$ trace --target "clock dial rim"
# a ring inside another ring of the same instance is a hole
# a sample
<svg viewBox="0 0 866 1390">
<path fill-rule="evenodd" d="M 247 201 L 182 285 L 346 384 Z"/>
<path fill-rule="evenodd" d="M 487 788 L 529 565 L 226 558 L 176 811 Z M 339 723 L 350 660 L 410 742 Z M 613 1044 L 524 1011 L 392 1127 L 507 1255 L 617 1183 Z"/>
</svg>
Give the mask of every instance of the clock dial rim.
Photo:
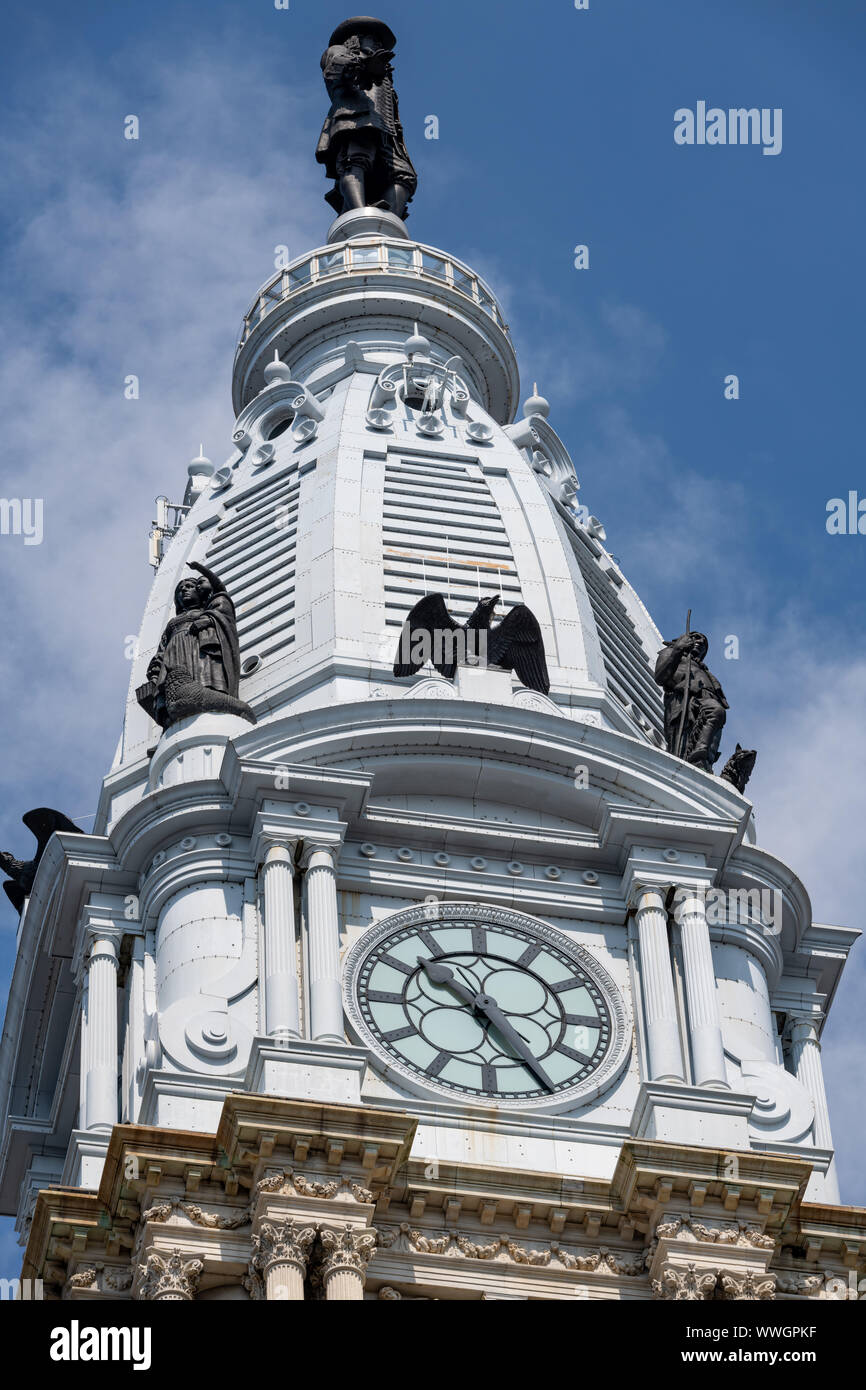
<svg viewBox="0 0 866 1390">
<path fill-rule="evenodd" d="M 392 914 L 364 932 L 347 952 L 344 974 L 345 1009 L 354 1033 L 369 1053 L 375 1069 L 417 1095 L 447 1099 L 457 1105 L 516 1110 L 543 1108 L 551 1112 L 571 1109 L 600 1095 L 618 1077 L 631 1051 L 631 1023 L 622 994 L 604 966 L 580 944 L 561 931 L 529 915 L 511 910 L 466 902 L 449 902 L 423 905 Z M 444 926 L 461 921 L 510 928 L 539 941 L 567 958 L 589 980 L 604 1002 L 610 1029 L 607 1048 L 596 1066 L 588 1075 L 561 1090 L 514 1097 L 505 1091 L 489 1095 L 441 1083 L 388 1050 L 366 1020 L 358 989 L 368 958 L 376 953 L 381 944 L 403 929 Z"/>
</svg>

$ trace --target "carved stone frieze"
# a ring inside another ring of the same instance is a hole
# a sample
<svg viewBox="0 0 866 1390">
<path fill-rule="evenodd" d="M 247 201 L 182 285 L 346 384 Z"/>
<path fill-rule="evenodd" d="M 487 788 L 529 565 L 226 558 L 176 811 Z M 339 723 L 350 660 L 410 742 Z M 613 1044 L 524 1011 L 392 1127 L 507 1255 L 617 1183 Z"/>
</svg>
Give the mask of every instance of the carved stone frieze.
<svg viewBox="0 0 866 1390">
<path fill-rule="evenodd" d="M 758 1225 L 743 1220 L 712 1224 L 679 1215 L 658 1223 L 655 1229 L 655 1239 L 667 1239 L 690 1240 L 737 1246 L 744 1246 L 772 1250 L 776 1246 L 773 1237 L 764 1233 Z"/>
<path fill-rule="evenodd" d="M 497 1237 L 483 1244 L 459 1232 L 430 1235 L 411 1227 L 409 1223 L 403 1222 L 397 1227 L 381 1230 L 379 1244 L 383 1247 L 399 1253 L 413 1252 L 459 1258 L 486 1260 L 543 1267 L 558 1266 L 570 1270 L 586 1270 L 635 1277 L 644 1271 L 644 1255 L 623 1256 L 606 1247 L 584 1252 L 568 1249 L 555 1240 L 540 1249 L 531 1249 L 508 1237 Z"/>
<path fill-rule="evenodd" d="M 282 1194 L 293 1190 L 305 1196 L 327 1200 L 355 1201 L 361 1203 L 373 1203 L 375 1199 L 374 1194 L 361 1184 L 347 1177 L 321 1182 L 289 1169 L 282 1172 L 268 1175 L 257 1183 L 255 1191 L 256 1196 L 266 1193 L 273 1194 Z"/>
<path fill-rule="evenodd" d="M 163 1223 L 167 1222 L 175 1212 L 181 1212 L 192 1224 L 211 1229 L 235 1230 L 251 1223 L 252 1217 L 248 1209 L 238 1213 L 208 1212 L 198 1205 L 179 1198 L 173 1198 L 155 1205 L 144 1212 L 141 1217 L 144 1222 L 153 1221 Z"/>
</svg>

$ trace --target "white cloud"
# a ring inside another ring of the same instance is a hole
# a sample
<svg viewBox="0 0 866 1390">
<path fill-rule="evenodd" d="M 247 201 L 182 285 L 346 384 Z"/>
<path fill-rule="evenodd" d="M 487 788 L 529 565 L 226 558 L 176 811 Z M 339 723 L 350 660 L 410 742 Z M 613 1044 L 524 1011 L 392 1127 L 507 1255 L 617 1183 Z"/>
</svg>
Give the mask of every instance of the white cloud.
<svg viewBox="0 0 866 1390">
<path fill-rule="evenodd" d="M 309 112 L 282 73 L 271 77 L 258 56 L 204 50 L 150 63 L 139 142 L 123 140 L 128 82 L 92 68 L 56 84 L 52 103 L 31 101 L 0 147 L 6 195 L 19 214 L 2 268 L 7 307 L 1 341 L 0 396 L 5 402 L 3 494 L 44 499 L 44 543 L 27 548 L 20 537 L 0 536 L 0 569 L 7 629 L 18 636 L 0 648 L 0 678 L 5 697 L 5 782 L 27 784 L 26 801 L 51 800 L 58 783 L 72 784 L 75 814 L 95 805 L 100 775 L 112 759 L 129 673 L 123 639 L 137 630 L 150 581 L 145 542 L 156 493 L 182 497 L 188 461 L 201 442 L 217 461 L 230 451 L 232 359 L 241 318 L 259 285 L 274 269 L 274 247 L 283 242 L 295 253 L 322 240 L 331 215 L 322 200 L 326 182 L 310 156 L 323 101 L 318 89 Z M 279 132 L 310 128 L 311 149 L 301 149 Z M 125 375 L 140 377 L 140 400 L 123 399 Z M 237 101 L 255 93 L 256 120 Z M 4 838 L 22 839 L 5 821 Z"/>
</svg>

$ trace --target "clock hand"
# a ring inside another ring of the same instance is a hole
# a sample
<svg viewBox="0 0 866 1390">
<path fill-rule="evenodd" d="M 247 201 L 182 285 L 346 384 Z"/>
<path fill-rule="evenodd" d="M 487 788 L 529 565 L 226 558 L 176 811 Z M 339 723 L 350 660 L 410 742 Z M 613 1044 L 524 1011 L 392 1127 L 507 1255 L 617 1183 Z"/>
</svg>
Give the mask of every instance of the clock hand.
<svg viewBox="0 0 866 1390">
<path fill-rule="evenodd" d="M 461 1000 L 474 1008 L 477 995 L 476 991 L 468 987 L 456 978 L 450 968 L 434 960 L 426 960 L 419 956 L 418 963 L 424 970 L 431 982 L 438 985 L 444 984 L 450 988 Z"/>
<path fill-rule="evenodd" d="M 476 997 L 475 1008 L 482 1013 L 520 1057 L 527 1067 L 548 1090 L 555 1091 L 554 1085 L 534 1056 L 529 1046 L 509 1021 L 494 999 L 490 995 L 481 994 Z"/>
<path fill-rule="evenodd" d="M 551 1092 L 555 1090 L 554 1085 L 532 1053 L 527 1043 L 513 1027 L 496 1002 L 491 996 L 473 991 L 455 978 L 452 970 L 440 962 L 426 960 L 420 956 L 416 959 L 433 983 L 446 985 L 466 1003 L 487 1018 L 535 1076 Z"/>
</svg>

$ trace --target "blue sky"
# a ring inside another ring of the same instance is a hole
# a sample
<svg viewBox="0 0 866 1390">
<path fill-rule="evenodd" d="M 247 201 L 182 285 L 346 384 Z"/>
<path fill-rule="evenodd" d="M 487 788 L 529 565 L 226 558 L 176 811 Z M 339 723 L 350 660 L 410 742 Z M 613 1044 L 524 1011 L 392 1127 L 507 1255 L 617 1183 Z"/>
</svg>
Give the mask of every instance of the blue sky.
<svg viewBox="0 0 866 1390">
<path fill-rule="evenodd" d="M 686 607 L 711 638 L 711 659 L 732 704 L 726 739 L 760 749 L 753 784 L 760 842 L 792 863 L 811 891 L 817 919 L 860 926 L 866 753 L 866 536 L 827 536 L 826 501 L 866 487 L 862 445 L 864 278 L 861 268 L 864 11 L 854 0 L 664 0 L 593 0 L 583 13 L 568 0 L 407 3 L 380 12 L 398 31 L 397 79 L 407 140 L 421 179 L 409 226 L 417 239 L 449 249 L 486 275 L 507 308 L 528 393 L 536 377 L 575 461 L 585 502 L 606 524 L 610 544 L 667 637 L 681 631 Z M 331 216 L 313 151 L 326 106 L 317 60 L 344 6 L 295 0 L 282 12 L 266 0 L 153 0 L 147 5 L 48 2 L 9 10 L 0 64 L 5 111 L 0 132 L 0 399 L 4 408 L 3 495 L 45 498 L 44 544 L 0 536 L 5 639 L 0 654 L 4 751 L 0 845 L 27 850 L 20 812 L 48 802 L 87 823 L 117 739 L 129 672 L 124 639 L 137 630 L 150 581 L 145 542 L 157 492 L 179 496 L 199 440 L 216 461 L 230 452 L 230 368 L 240 319 L 284 242 L 296 253 L 322 242 Z M 826 1068 L 845 1199 L 865 1204 L 863 1109 L 851 1105 L 866 1064 L 859 1023 L 866 966 L 858 947 L 825 1036 Z M 673 139 L 675 109 L 697 104 L 783 108 L 783 150 L 774 158 L 753 147 L 677 147 Z M 14 954 L 14 915 L 0 905 L 0 989 L 6 990 Z M 139 115 L 141 140 L 123 140 L 123 118 Z M 721 659 L 726 635 L 740 637 L 740 661 Z M 141 399 L 123 400 L 126 374 L 140 375 Z M 590 270 L 573 269 L 575 244 L 590 246 Z M 723 378 L 740 376 L 740 400 L 724 400 Z M 439 141 L 422 138 L 428 114 L 440 119 Z M 7 1230 L 0 1265 L 15 1262 Z"/>
</svg>

